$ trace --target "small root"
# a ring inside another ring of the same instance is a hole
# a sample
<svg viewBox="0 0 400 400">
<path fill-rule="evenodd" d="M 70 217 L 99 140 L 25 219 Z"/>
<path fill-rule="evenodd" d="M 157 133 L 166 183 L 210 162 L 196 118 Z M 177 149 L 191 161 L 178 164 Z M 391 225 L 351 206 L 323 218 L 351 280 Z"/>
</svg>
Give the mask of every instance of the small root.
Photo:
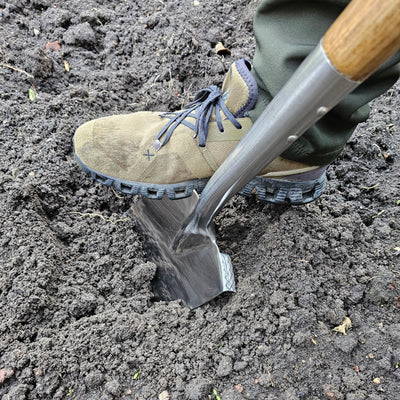
<svg viewBox="0 0 400 400">
<path fill-rule="evenodd" d="M 105 221 L 114 225 L 118 223 L 119 222 L 124 222 L 130 219 L 128 218 L 124 218 L 120 219 L 112 220 L 103 216 L 103 215 L 96 213 L 83 213 L 75 211 L 73 211 L 69 213 L 72 214 L 76 214 L 81 216 L 84 217 L 88 216 L 93 217 L 98 217 Z"/>
<path fill-rule="evenodd" d="M 29 78 L 34 79 L 34 76 L 23 70 L 19 68 L 11 66 L 11 65 L 5 63 L 1 63 L 0 65 L 4 68 L 10 69 L 17 72 L 22 73 L 29 77 Z"/>
</svg>

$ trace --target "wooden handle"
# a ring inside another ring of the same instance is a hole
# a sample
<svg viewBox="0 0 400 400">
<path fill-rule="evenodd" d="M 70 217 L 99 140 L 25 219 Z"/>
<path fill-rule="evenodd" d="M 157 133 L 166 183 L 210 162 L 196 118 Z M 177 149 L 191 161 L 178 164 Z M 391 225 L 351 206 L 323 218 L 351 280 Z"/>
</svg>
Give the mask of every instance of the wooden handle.
<svg viewBox="0 0 400 400">
<path fill-rule="evenodd" d="M 355 81 L 362 81 L 375 71 L 390 56 L 400 49 L 400 0 L 353 0 L 329 29 L 323 39 L 323 47 L 327 56 L 335 68 L 342 74 Z"/>
</svg>

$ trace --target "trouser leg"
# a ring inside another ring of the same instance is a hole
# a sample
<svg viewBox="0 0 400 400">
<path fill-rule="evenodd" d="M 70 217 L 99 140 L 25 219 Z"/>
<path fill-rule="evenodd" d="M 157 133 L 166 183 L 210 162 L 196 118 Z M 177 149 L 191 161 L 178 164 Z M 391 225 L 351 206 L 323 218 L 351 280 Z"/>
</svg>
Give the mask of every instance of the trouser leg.
<svg viewBox="0 0 400 400">
<path fill-rule="evenodd" d="M 292 0 L 263 0 L 257 10 L 254 22 L 254 29 L 257 45 L 253 62 L 254 66 L 253 72 L 259 88 L 259 97 L 255 108 L 249 116 L 254 120 L 259 116 L 266 106 L 290 77 L 302 61 L 318 43 L 320 39 L 332 23 L 350 1 L 346 0 L 316 0 L 312 1 Z M 336 158 L 355 129 L 358 123 L 365 121 L 369 115 L 369 108 L 368 103 L 391 87 L 400 76 L 400 53 L 397 53 L 366 81 L 361 85 L 311 128 L 285 152 L 282 156 L 288 159 L 314 165 L 327 165 Z"/>
</svg>

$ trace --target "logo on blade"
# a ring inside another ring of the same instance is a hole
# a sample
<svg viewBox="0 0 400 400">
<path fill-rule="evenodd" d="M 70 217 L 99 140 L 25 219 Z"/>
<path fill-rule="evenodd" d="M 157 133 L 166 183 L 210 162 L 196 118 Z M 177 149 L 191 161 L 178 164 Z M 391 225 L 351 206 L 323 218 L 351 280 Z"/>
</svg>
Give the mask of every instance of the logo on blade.
<svg viewBox="0 0 400 400">
<path fill-rule="evenodd" d="M 148 162 L 149 161 L 152 159 L 150 158 L 154 156 L 154 154 L 150 154 L 150 152 L 148 148 L 147 153 L 142 154 L 148 158 Z"/>
</svg>

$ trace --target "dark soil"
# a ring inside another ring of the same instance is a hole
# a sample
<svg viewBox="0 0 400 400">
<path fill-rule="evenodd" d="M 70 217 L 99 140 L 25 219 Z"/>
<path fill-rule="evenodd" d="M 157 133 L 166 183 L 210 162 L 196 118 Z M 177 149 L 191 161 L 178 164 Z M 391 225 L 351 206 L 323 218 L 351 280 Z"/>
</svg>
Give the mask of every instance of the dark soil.
<svg viewBox="0 0 400 400">
<path fill-rule="evenodd" d="M 326 193 L 314 203 L 299 207 L 279 207 L 236 196 L 217 218 L 219 247 L 234 260 L 237 290 L 191 312 L 179 303 L 154 303 L 151 285 L 156 266 L 147 260 L 142 239 L 125 213 L 133 201 L 85 177 L 74 160 L 71 141 L 75 128 L 91 118 L 140 110 L 164 110 L 181 108 L 197 90 L 212 84 L 220 84 L 232 61 L 253 55 L 252 19 L 257 1 L 200 0 L 198 7 L 191 0 L 103 1 L 0 0 L 0 142 L 1 253 L 0 278 L 0 400 L 43 399 L 171 399 L 298 399 L 394 400 L 399 398 L 400 326 L 400 118 L 400 84 L 373 103 L 370 121 L 361 125 L 341 156 L 328 170 L 329 184 Z M 219 40 L 231 49 L 232 55 L 218 56 L 213 49 Z M 333 331 L 347 316 L 353 324 L 346 335 Z M 46 48 L 47 43 L 58 41 L 61 49 Z"/>
</svg>

